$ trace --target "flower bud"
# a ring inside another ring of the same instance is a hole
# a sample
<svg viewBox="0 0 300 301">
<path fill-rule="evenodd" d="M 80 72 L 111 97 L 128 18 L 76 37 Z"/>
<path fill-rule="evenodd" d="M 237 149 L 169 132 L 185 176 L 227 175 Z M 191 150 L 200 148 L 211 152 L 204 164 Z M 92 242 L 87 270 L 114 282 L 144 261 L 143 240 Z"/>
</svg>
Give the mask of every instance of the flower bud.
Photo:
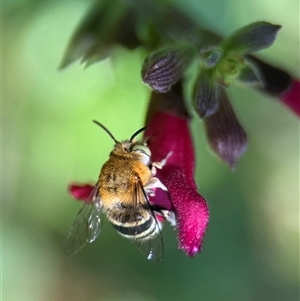
<svg viewBox="0 0 300 301">
<path fill-rule="evenodd" d="M 194 106 L 197 112 L 201 118 L 205 118 L 213 114 L 217 111 L 218 107 L 218 87 L 213 78 L 211 72 L 204 70 L 202 70 L 199 75 L 194 88 Z"/>
<path fill-rule="evenodd" d="M 218 111 L 214 114 L 205 119 L 204 119 L 206 128 L 207 136 L 210 144 L 215 153 L 225 162 L 232 168 L 234 168 L 236 162 L 245 151 L 247 146 L 247 137 L 245 132 L 239 122 L 231 106 L 224 89 L 220 88 L 219 95 L 219 107 Z"/>
<path fill-rule="evenodd" d="M 191 60 L 192 56 L 190 51 L 186 49 L 176 48 L 178 49 L 168 49 L 157 52 L 151 55 L 145 59 L 142 69 L 142 76 L 143 82 L 147 84 L 155 91 L 161 93 L 165 93 L 169 91 L 172 87 L 175 84 L 181 79 L 186 68 Z"/>
<path fill-rule="evenodd" d="M 223 45 L 223 49 L 227 52 L 237 52 L 241 54 L 247 54 L 261 50 L 269 47 L 272 45 L 276 38 L 277 33 L 281 27 L 280 25 L 274 25 L 267 22 L 256 22 L 243 27 L 238 30 L 230 37 L 224 41 Z"/>
</svg>

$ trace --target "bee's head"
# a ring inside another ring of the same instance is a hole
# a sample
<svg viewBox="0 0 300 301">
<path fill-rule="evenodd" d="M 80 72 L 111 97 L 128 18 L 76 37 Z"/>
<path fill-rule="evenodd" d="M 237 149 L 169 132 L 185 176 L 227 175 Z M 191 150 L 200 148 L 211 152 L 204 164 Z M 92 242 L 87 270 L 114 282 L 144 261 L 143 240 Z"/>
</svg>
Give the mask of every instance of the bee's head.
<svg viewBox="0 0 300 301">
<path fill-rule="evenodd" d="M 131 147 L 131 151 L 137 153 L 141 159 L 141 162 L 146 165 L 149 165 L 150 163 L 151 156 L 151 152 L 149 148 L 145 145 L 139 142 L 135 143 L 134 142 L 132 146 Z"/>
<path fill-rule="evenodd" d="M 139 155 L 140 161 L 144 163 L 145 165 L 149 165 L 150 163 L 151 152 L 149 148 L 144 143 L 140 142 L 132 142 L 135 137 L 146 129 L 146 127 L 144 127 L 140 129 L 133 134 L 130 139 L 122 142 L 117 141 L 110 131 L 103 125 L 99 122 L 95 120 L 92 121 L 95 123 L 105 130 L 114 141 L 116 145 L 115 146 L 114 151 L 120 152 L 126 151 L 135 153 Z"/>
<path fill-rule="evenodd" d="M 135 137 L 146 129 L 146 127 L 143 127 L 134 133 L 131 137 L 129 141 L 131 143 L 130 150 L 130 151 L 138 154 L 140 158 L 140 160 L 143 164 L 148 165 L 150 164 L 151 151 L 150 150 L 143 142 L 133 142 L 133 140 Z"/>
</svg>

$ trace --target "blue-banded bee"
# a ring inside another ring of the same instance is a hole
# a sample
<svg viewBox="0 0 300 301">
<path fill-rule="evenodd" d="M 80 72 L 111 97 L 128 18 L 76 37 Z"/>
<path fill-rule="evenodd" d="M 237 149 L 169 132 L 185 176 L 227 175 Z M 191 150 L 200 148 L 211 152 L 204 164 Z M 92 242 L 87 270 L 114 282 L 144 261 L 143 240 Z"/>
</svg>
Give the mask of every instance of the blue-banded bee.
<svg viewBox="0 0 300 301">
<path fill-rule="evenodd" d="M 117 141 L 108 129 L 100 123 L 94 120 L 95 123 L 105 130 L 115 143 L 114 148 L 110 154 L 108 160 L 103 166 L 100 172 L 99 178 L 92 192 L 77 215 L 68 235 L 66 245 L 66 255 L 71 256 L 81 249 L 87 242 L 92 243 L 98 236 L 101 229 L 101 213 L 103 212 L 114 228 L 123 236 L 132 240 L 138 248 L 148 259 L 153 260 L 161 259 L 163 255 L 163 243 L 160 230 L 161 226 L 156 217 L 158 215 L 162 216 L 169 221 L 172 225 L 176 224 L 175 215 L 173 211 L 163 210 L 152 206 L 149 202 L 149 195 L 153 195 L 155 189 L 159 188 L 167 191 L 165 185 L 155 176 L 157 168 L 161 169 L 166 162 L 170 153 L 160 162 L 151 162 L 151 153 L 145 142 L 141 141 L 133 141 L 136 136 L 146 129 L 142 128 L 133 134 L 130 139 L 121 142 Z"/>
</svg>

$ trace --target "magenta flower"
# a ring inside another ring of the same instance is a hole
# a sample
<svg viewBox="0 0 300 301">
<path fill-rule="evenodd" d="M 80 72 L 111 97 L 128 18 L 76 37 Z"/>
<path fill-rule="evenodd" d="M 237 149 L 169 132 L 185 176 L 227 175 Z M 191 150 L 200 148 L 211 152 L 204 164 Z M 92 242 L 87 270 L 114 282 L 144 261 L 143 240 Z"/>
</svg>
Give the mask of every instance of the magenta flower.
<svg viewBox="0 0 300 301">
<path fill-rule="evenodd" d="M 279 99 L 287 106 L 299 116 L 300 116 L 300 82 L 296 80 L 293 80 L 290 87 L 283 93 L 279 96 Z"/>
<path fill-rule="evenodd" d="M 204 198 L 197 192 L 197 188 L 194 178 L 195 159 L 192 138 L 189 129 L 189 120 L 184 103 L 181 83 L 173 86 L 170 92 L 163 94 L 152 93 L 147 119 L 147 128 L 145 136 L 147 138 L 153 161 L 159 161 L 166 157 L 169 152 L 172 152 L 168 159 L 166 164 L 162 170 L 158 170 L 157 175 L 167 188 L 169 193 L 159 192 L 150 200 L 154 204 L 169 209 L 170 203 L 173 207 L 177 217 L 177 223 L 179 248 L 184 250 L 188 256 L 195 256 L 201 249 L 204 235 L 209 221 L 209 213 L 208 206 Z"/>
<path fill-rule="evenodd" d="M 257 67 L 263 79 L 264 83 L 263 87 L 260 87 L 262 91 L 280 100 L 287 106 L 295 113 L 300 117 L 300 83 L 298 79 L 294 79 L 294 77 L 287 72 L 277 67 L 263 61 L 253 56 L 246 57 Z"/>
<path fill-rule="evenodd" d="M 91 193 L 94 187 L 93 185 L 87 184 L 86 184 L 73 183 L 69 185 L 68 189 L 72 196 L 76 199 L 82 201 L 86 201 Z"/>
<path fill-rule="evenodd" d="M 187 119 L 163 112 L 156 112 L 153 117 L 146 132 L 146 137 L 151 137 L 149 143 L 152 154 L 152 160 L 159 161 L 167 155 L 170 150 L 172 153 L 163 169 L 158 171 L 158 176 L 168 189 L 168 194 L 177 216 L 179 248 L 183 249 L 189 256 L 193 256 L 201 250 L 202 242 L 208 223 L 209 217 L 209 213 L 207 204 L 204 198 L 198 193 L 194 179 L 194 152 Z M 154 204 L 163 205 L 168 205 L 165 198 L 161 204 L 163 198 L 154 196 L 151 200 Z"/>
</svg>

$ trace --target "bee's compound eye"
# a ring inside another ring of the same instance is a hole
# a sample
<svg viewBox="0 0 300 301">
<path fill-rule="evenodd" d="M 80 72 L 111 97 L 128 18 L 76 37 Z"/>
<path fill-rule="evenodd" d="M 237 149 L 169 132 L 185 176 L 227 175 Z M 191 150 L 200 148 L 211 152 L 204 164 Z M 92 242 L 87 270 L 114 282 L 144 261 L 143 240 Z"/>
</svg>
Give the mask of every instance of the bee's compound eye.
<svg viewBox="0 0 300 301">
<path fill-rule="evenodd" d="M 141 144 L 137 144 L 132 147 L 132 151 L 137 152 L 141 154 L 142 160 L 145 165 L 148 165 L 150 162 L 151 153 L 150 149 L 146 146 Z"/>
<path fill-rule="evenodd" d="M 151 152 L 150 150 L 147 146 L 139 144 L 135 145 L 134 145 L 132 149 L 132 151 L 134 151 L 142 153 L 150 157 L 151 156 Z"/>
</svg>

